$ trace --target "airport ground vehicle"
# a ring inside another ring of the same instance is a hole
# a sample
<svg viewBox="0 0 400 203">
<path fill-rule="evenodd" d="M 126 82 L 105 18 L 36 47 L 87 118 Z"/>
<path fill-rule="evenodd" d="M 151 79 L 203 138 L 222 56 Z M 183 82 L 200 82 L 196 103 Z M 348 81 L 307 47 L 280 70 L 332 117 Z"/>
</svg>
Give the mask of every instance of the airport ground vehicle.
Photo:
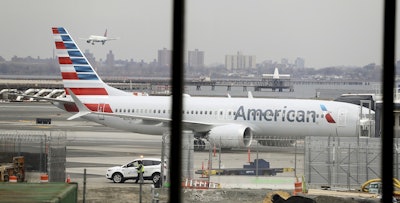
<svg viewBox="0 0 400 203">
<path fill-rule="evenodd" d="M 15 176 L 18 182 L 24 182 L 25 178 L 25 174 L 24 157 L 22 156 L 16 156 L 18 157 L 13 157 L 13 159 L 12 163 L 0 163 L 0 182 L 6 182 L 10 181 L 10 177 L 13 176 Z"/>
<path fill-rule="evenodd" d="M 136 180 L 138 174 L 137 173 L 138 161 L 142 160 L 144 167 L 144 172 L 143 176 L 144 180 L 152 180 L 153 183 L 156 183 L 161 177 L 161 159 L 157 158 L 139 158 L 121 166 L 117 166 L 109 168 L 106 173 L 106 178 L 111 180 L 115 183 L 122 183 L 130 179 Z M 166 164 L 164 164 L 164 171 L 166 171 Z"/>
<path fill-rule="evenodd" d="M 226 168 L 222 169 L 200 170 L 196 171 L 197 174 L 209 175 L 259 175 L 270 176 L 274 176 L 278 173 L 293 171 L 293 168 L 270 168 L 270 163 L 267 161 L 263 159 L 255 159 L 254 162 L 251 162 L 247 165 L 243 165 L 243 168 Z"/>
</svg>

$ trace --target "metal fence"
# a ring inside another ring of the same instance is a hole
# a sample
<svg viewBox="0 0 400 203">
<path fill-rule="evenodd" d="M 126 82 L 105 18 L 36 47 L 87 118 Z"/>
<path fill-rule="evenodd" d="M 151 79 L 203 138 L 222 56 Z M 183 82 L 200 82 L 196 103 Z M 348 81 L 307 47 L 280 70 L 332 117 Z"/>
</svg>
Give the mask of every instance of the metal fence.
<svg viewBox="0 0 400 203">
<path fill-rule="evenodd" d="M 371 179 L 380 178 L 381 176 L 381 138 L 337 137 L 308 137 L 305 139 L 304 158 L 304 165 L 305 169 L 304 173 L 307 183 L 313 187 L 341 187 L 351 189 L 359 189 L 362 184 Z M 399 153 L 397 150 L 393 152 L 395 157 L 393 169 L 394 171 L 395 177 L 398 177 L 399 171 L 399 165 L 398 161 Z M 399 143 L 399 140 L 395 138 L 395 143 Z"/>
<path fill-rule="evenodd" d="M 66 159 L 66 148 L 67 140 L 66 133 L 61 131 L 0 131 L 0 163 L 11 163 L 14 157 L 19 156 L 23 156 L 25 161 L 25 172 L 34 172 L 47 173 L 49 177 L 49 182 L 61 182 L 65 181 Z"/>
</svg>

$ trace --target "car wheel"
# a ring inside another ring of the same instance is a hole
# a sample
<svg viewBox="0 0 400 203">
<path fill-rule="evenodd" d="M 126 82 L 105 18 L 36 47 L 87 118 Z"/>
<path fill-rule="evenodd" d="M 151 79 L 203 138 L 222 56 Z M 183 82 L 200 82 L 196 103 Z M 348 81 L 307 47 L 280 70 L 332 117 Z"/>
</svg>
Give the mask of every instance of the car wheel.
<svg viewBox="0 0 400 203">
<path fill-rule="evenodd" d="M 161 177 L 160 173 L 154 173 L 152 176 L 152 181 L 154 184 L 158 182 Z"/>
<path fill-rule="evenodd" d="M 112 177 L 113 182 L 116 183 L 123 183 L 124 181 L 123 175 L 120 173 L 114 173 Z"/>
</svg>

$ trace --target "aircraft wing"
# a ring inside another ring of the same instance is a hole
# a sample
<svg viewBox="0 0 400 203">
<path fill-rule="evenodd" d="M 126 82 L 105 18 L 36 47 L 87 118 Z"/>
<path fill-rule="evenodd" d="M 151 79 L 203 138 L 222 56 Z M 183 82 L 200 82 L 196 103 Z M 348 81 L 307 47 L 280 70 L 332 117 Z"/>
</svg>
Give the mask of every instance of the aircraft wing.
<svg viewBox="0 0 400 203">
<path fill-rule="evenodd" d="M 79 117 L 84 115 L 91 114 L 107 116 L 117 117 L 125 119 L 139 119 L 144 121 L 144 122 L 148 121 L 153 122 L 161 122 L 165 125 L 169 124 L 171 122 L 171 118 L 151 117 L 147 116 L 133 115 L 128 114 L 110 113 L 102 112 L 90 111 L 89 109 L 83 113 L 78 113 L 67 120 L 71 120 Z M 211 130 L 214 126 L 219 125 L 224 125 L 222 124 L 217 124 L 205 122 L 194 121 L 186 120 L 182 120 L 182 124 L 184 129 L 187 129 L 194 130 L 198 132 L 205 132 Z M 81 112 L 81 110 L 78 111 Z"/>
<path fill-rule="evenodd" d="M 109 40 L 118 40 L 120 38 L 118 37 L 116 38 L 107 38 L 107 42 Z"/>
</svg>

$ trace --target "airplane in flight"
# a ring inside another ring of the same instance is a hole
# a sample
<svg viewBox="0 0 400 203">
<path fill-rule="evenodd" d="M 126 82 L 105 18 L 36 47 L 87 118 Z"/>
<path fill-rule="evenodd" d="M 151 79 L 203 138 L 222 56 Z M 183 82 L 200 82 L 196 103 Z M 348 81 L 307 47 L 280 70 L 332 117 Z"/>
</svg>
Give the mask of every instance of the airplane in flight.
<svg viewBox="0 0 400 203">
<path fill-rule="evenodd" d="M 247 147 L 255 140 L 259 141 L 268 138 L 302 138 L 306 136 L 358 136 L 360 132 L 366 129 L 365 123 L 373 122 L 373 111 L 359 105 L 341 102 L 309 99 L 294 99 L 254 98 L 250 93 L 248 98 L 218 97 L 193 97 L 189 95 L 183 95 L 183 129 L 192 132 L 196 138 L 195 143 L 199 144 L 205 139 L 224 148 Z M 136 96 L 132 94 L 112 87 L 103 82 L 65 28 L 61 27 L 53 27 L 52 30 L 64 88 L 67 94 L 64 99 L 50 99 L 54 105 L 68 112 L 75 113 L 68 120 L 82 118 L 114 128 L 126 131 L 154 135 L 162 135 L 168 131 L 171 120 L 172 102 L 171 96 Z"/>
<path fill-rule="evenodd" d="M 106 29 L 104 34 L 103 36 L 97 35 L 90 35 L 89 38 L 85 38 L 85 39 L 87 43 L 91 43 L 93 46 L 95 43 L 96 42 L 101 42 L 103 46 L 104 45 L 106 41 L 112 40 L 116 40 L 119 38 L 111 38 L 107 37 L 107 29 Z"/>
</svg>

